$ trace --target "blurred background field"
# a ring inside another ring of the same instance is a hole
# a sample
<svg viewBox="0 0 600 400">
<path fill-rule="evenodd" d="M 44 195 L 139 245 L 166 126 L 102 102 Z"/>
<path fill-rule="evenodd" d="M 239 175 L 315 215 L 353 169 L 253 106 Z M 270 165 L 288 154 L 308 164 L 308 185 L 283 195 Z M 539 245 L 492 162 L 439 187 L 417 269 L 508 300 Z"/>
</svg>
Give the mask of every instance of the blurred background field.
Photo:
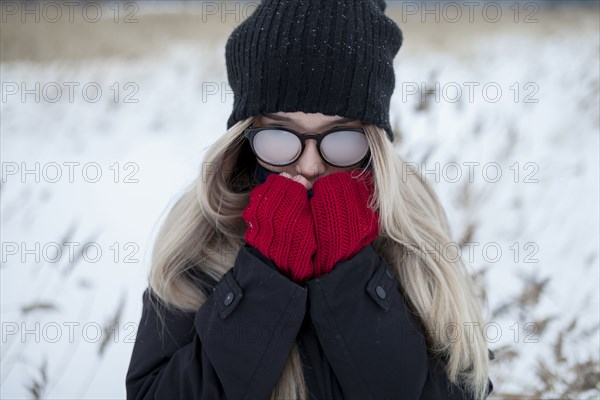
<svg viewBox="0 0 600 400">
<path fill-rule="evenodd" d="M 226 37 L 254 8 L 252 1 L 134 2 L 77 2 L 71 18 L 64 3 L 27 2 L 3 2 L 0 30 L 0 78 L 3 86 L 0 113 L 2 176 L 0 184 L 2 260 L 0 265 L 2 334 L 0 374 L 2 399 L 125 399 L 125 376 L 141 311 L 141 295 L 147 284 L 151 245 L 162 218 L 186 186 L 200 172 L 205 149 L 224 132 L 234 98 L 227 84 L 224 51 Z M 396 86 L 390 110 L 398 153 L 425 170 L 447 210 L 455 240 L 460 244 L 485 301 L 489 347 L 496 353 L 490 374 L 495 386 L 491 399 L 599 399 L 600 305 L 600 182 L 600 16 L 598 2 L 473 2 L 472 20 L 463 1 L 460 19 L 448 3 L 388 1 L 387 13 L 402 29 L 405 41 L 395 61 Z M 501 17 L 494 12 L 501 5 Z"/>
</svg>

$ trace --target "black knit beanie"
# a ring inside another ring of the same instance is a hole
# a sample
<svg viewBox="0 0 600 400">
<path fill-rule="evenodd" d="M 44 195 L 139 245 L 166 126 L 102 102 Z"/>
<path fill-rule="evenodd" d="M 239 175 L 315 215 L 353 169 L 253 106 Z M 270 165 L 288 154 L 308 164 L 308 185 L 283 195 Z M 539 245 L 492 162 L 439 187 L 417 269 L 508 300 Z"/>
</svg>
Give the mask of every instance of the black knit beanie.
<svg viewBox="0 0 600 400">
<path fill-rule="evenodd" d="M 337 115 L 358 120 L 384 128 L 390 141 L 394 140 L 389 120 L 390 99 L 395 87 L 393 60 L 401 46 L 403 38 L 400 28 L 384 14 L 386 5 L 384 0 L 263 0 L 249 17 L 233 30 L 226 44 L 226 63 L 229 84 L 234 93 L 234 106 L 227 123 L 227 129 L 245 118 L 265 113 L 290 112 L 321 113 L 325 115 Z"/>
</svg>

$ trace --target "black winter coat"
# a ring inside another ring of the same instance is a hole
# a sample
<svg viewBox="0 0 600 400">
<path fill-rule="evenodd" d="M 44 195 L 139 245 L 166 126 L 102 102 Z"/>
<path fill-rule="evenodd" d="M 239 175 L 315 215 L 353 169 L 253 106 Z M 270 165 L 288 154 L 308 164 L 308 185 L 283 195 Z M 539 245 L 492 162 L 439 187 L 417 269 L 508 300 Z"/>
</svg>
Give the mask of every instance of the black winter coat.
<svg viewBox="0 0 600 400">
<path fill-rule="evenodd" d="M 233 266 L 213 288 L 208 288 L 209 297 L 196 313 L 182 314 L 167 313 L 164 333 L 148 298 L 151 294 L 149 287 L 143 294 L 143 310 L 126 379 L 127 399 L 268 399 L 279 378 L 294 341 L 298 344 L 310 399 L 466 399 L 460 387 L 450 384 L 440 362 L 435 362 L 427 353 L 423 334 L 406 307 L 392 271 L 370 245 L 361 250 L 353 259 L 338 263 L 332 272 L 299 285 L 280 273 L 274 264 L 255 248 L 245 244 L 240 250 Z M 488 378 L 488 395 L 494 387 Z"/>
</svg>

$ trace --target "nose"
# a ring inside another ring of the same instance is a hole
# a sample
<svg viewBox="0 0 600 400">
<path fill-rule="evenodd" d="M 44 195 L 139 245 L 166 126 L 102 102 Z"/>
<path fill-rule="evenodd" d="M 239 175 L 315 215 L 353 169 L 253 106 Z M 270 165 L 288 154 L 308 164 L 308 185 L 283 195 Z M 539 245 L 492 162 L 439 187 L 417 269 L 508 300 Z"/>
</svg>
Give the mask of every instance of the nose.
<svg viewBox="0 0 600 400">
<path fill-rule="evenodd" d="M 305 143 L 305 149 L 296 163 L 296 172 L 302 175 L 310 181 L 314 182 L 318 176 L 324 173 L 325 164 L 321 157 L 317 148 L 316 140 L 312 139 L 308 139 Z"/>
</svg>

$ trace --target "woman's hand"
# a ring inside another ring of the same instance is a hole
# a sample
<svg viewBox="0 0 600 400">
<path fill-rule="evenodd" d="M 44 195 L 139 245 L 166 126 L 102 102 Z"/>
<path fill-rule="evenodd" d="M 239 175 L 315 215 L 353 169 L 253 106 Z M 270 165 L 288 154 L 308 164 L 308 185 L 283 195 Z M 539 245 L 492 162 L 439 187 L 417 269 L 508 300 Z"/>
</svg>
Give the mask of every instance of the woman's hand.
<svg viewBox="0 0 600 400">
<path fill-rule="evenodd" d="M 314 231 L 314 227 L 307 192 L 312 186 L 301 174 L 294 177 L 285 173 L 269 175 L 264 183 L 257 186 L 251 191 L 249 203 L 241 215 L 248 225 L 244 240 L 250 245 L 256 248 L 274 263 L 287 276 L 298 283 L 311 278 L 313 273 L 313 263 L 312 259 L 317 249 Z"/>
<path fill-rule="evenodd" d="M 378 212 L 371 210 L 368 206 L 368 201 L 374 190 L 371 173 L 363 170 L 358 178 L 359 171 L 344 171 L 335 173 L 322 177 L 314 182 L 314 195 L 311 200 L 311 207 L 318 247 L 314 261 L 314 276 L 317 277 L 330 272 L 337 263 L 350 259 L 371 242 L 379 235 Z"/>
</svg>

